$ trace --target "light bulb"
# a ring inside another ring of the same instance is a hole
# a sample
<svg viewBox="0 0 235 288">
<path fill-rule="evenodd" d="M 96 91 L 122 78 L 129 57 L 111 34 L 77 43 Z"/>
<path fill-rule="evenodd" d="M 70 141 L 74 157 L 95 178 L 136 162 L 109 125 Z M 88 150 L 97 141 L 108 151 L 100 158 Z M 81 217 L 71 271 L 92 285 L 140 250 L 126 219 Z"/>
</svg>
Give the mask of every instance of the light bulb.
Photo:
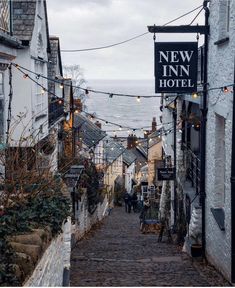
<svg viewBox="0 0 235 288">
<path fill-rule="evenodd" d="M 198 97 L 198 93 L 194 92 L 192 95 L 192 98 L 196 99 Z"/>
<path fill-rule="evenodd" d="M 229 91 L 228 87 L 224 86 L 223 89 L 224 94 L 225 93 L 229 92 Z"/>
<path fill-rule="evenodd" d="M 140 96 L 137 96 L 137 102 L 140 102 L 141 101 Z"/>
</svg>

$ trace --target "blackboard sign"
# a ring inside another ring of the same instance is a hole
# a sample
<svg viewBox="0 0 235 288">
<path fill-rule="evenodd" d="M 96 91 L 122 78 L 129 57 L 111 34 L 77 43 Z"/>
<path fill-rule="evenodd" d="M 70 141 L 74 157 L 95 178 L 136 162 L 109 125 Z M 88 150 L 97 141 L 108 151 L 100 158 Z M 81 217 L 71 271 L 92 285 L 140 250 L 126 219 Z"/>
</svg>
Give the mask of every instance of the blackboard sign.
<svg viewBox="0 0 235 288">
<path fill-rule="evenodd" d="M 155 42 L 155 93 L 178 93 L 187 92 L 191 93 L 197 91 L 197 77 L 198 55 L 198 46 L 197 42 Z"/>
<path fill-rule="evenodd" d="M 175 170 L 172 168 L 158 168 L 157 173 L 158 171 L 158 179 L 159 181 L 168 180 L 174 180 L 175 178 L 175 172 L 174 174 Z"/>
</svg>

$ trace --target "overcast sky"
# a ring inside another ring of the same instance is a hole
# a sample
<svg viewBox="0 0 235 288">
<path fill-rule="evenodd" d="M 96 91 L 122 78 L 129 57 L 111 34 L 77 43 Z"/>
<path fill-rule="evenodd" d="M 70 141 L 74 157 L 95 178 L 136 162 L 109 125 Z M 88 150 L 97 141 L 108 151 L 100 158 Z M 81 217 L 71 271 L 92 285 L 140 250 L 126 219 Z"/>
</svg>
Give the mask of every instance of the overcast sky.
<svg viewBox="0 0 235 288">
<path fill-rule="evenodd" d="M 50 35 L 57 35 L 60 39 L 61 49 L 79 49 L 103 46 L 123 41 L 127 39 L 143 33 L 147 31 L 147 25 L 161 25 L 195 8 L 203 3 L 203 0 L 65 0 L 47 0 L 47 4 L 49 23 L 49 29 Z M 122 45 L 106 49 L 94 51 L 70 53 L 62 53 L 62 58 L 63 64 L 78 64 L 84 69 L 84 76 L 87 80 L 92 79 L 153 79 L 153 54 L 154 56 L 153 43 L 153 34 L 150 33 L 142 37 Z M 196 40 L 196 35 L 183 34 L 157 34 L 157 41 L 183 41 L 188 40 L 192 41 Z M 199 10 L 182 19 L 174 23 L 176 25 L 189 24 Z M 194 24 L 203 24 L 204 14 L 203 11 Z"/>
</svg>

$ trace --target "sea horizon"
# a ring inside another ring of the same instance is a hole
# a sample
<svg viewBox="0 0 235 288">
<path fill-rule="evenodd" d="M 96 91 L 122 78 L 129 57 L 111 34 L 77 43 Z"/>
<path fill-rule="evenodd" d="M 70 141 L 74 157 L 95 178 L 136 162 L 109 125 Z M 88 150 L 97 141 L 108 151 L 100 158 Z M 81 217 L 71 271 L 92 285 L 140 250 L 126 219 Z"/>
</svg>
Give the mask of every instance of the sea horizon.
<svg viewBox="0 0 235 288">
<path fill-rule="evenodd" d="M 137 101 L 137 97 L 119 97 L 114 95 L 111 99 L 108 95 L 90 92 L 85 104 L 89 113 L 95 113 L 96 117 L 106 120 L 101 122 L 102 128 L 111 136 L 117 135 L 119 137 L 126 137 L 130 134 L 135 134 L 139 137 L 143 137 L 145 129 L 150 131 L 153 117 L 156 117 L 157 122 L 159 125 L 159 117 L 161 113 L 159 109 L 160 105 L 160 98 L 140 98 L 140 102 Z M 144 95 L 153 96 L 157 95 L 154 90 L 154 80 L 150 79 L 139 80 L 133 79 L 117 79 L 113 80 L 109 79 L 90 79 L 87 83 L 88 88 L 91 89 L 105 92 L 109 94 L 117 93 L 140 96 Z M 104 122 L 107 121 L 118 124 L 120 126 L 117 126 Z M 142 131 L 134 130 L 142 128 L 144 129 Z"/>
</svg>

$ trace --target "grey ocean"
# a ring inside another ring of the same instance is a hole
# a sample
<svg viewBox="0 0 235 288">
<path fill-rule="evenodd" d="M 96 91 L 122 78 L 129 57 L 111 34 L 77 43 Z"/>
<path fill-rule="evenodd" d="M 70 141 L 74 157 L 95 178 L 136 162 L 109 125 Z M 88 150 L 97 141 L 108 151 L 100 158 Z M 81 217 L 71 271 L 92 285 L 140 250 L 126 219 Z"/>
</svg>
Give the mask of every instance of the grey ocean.
<svg viewBox="0 0 235 288">
<path fill-rule="evenodd" d="M 89 113 L 95 113 L 97 117 L 116 123 L 122 126 L 121 130 L 115 126 L 101 121 L 103 130 L 108 131 L 108 134 L 112 136 L 116 133 L 117 136 L 128 136 L 129 133 L 135 133 L 138 137 L 143 136 L 143 131 L 134 131 L 122 127 L 128 126 L 133 129 L 145 127 L 146 129 L 150 129 L 153 116 L 156 117 L 157 123 L 159 125 L 159 120 L 160 112 L 159 108 L 160 98 L 141 98 L 139 103 L 136 98 L 119 97 L 115 96 L 111 98 L 107 95 L 96 93 L 90 93 L 86 101 L 87 109 Z M 154 91 L 154 80 L 90 80 L 87 84 L 90 89 L 113 93 L 118 93 L 138 95 L 156 95 Z M 115 132 L 111 131 L 113 130 L 118 130 Z"/>
</svg>

